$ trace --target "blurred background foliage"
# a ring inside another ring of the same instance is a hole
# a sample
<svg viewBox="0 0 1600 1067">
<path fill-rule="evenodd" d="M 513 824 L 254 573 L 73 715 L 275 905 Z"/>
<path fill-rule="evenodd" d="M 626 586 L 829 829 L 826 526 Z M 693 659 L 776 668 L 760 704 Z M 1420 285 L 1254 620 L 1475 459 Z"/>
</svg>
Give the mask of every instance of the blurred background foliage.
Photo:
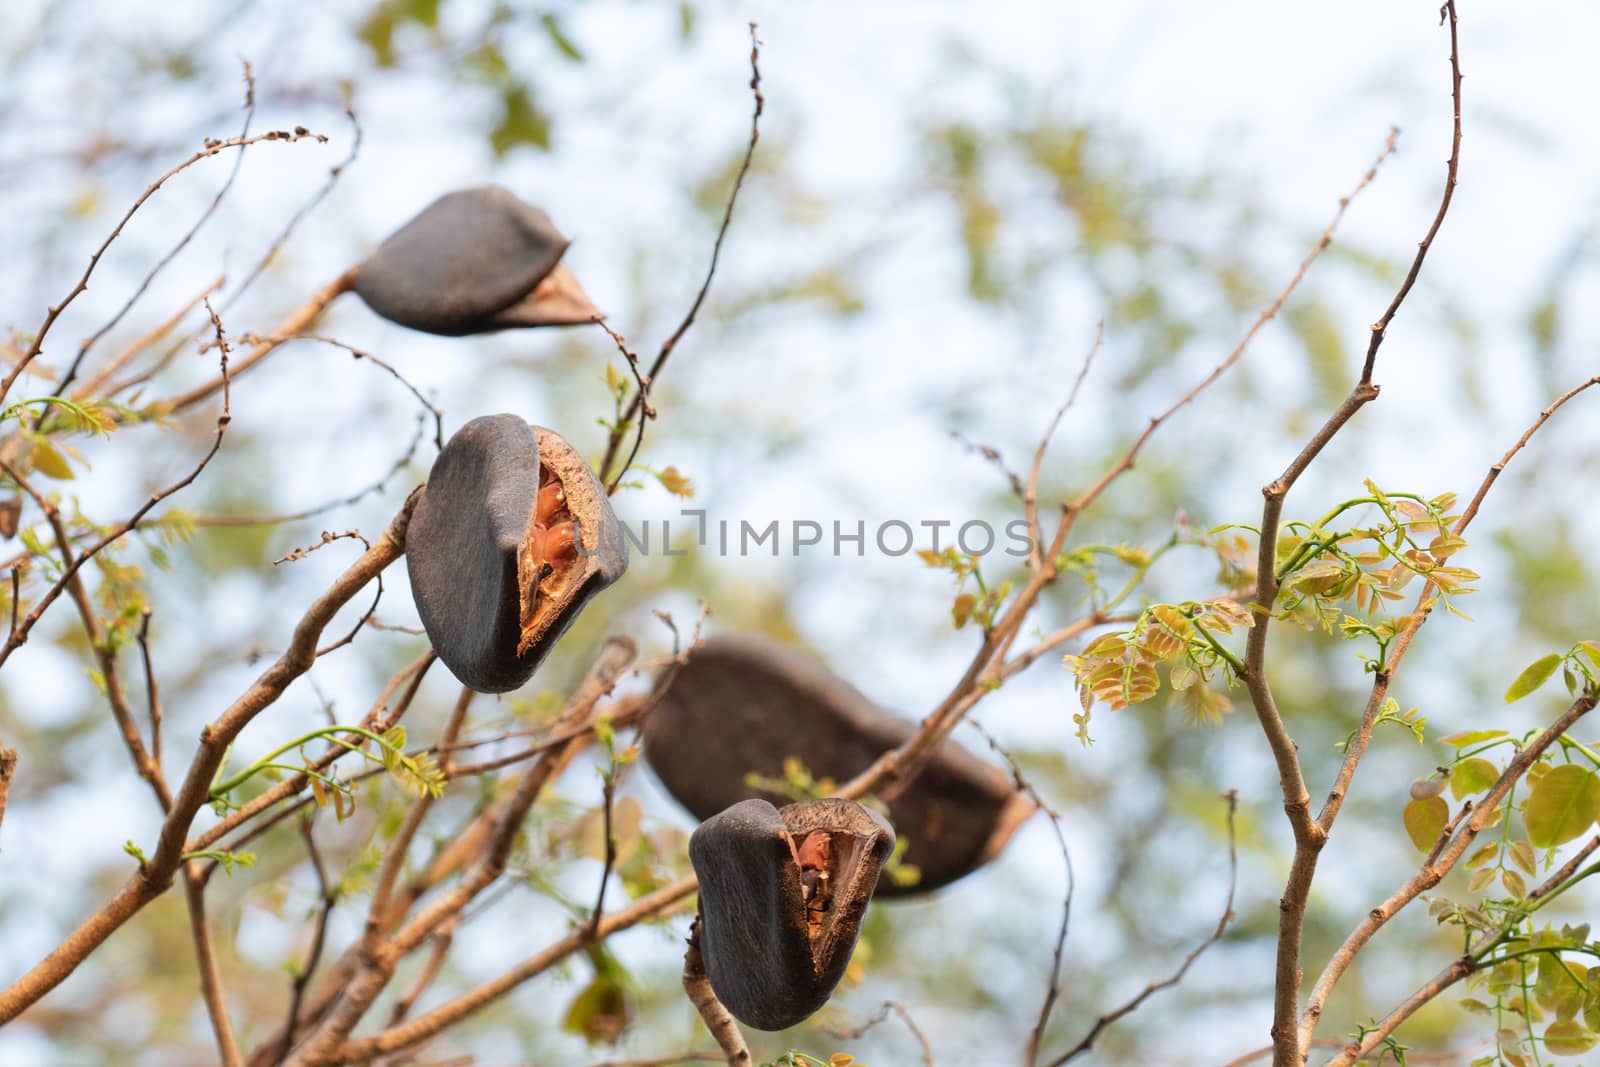
<svg viewBox="0 0 1600 1067">
<path fill-rule="evenodd" d="M 712 521 L 1009 520 L 1020 510 L 1003 476 L 963 441 L 990 446 L 1021 469 L 1103 320 L 1106 343 L 1043 472 L 1049 500 L 1088 486 L 1146 424 L 1221 358 L 1283 284 L 1397 122 L 1402 144 L 1303 287 L 1230 375 L 1164 430 L 1080 526 L 1073 545 L 1157 546 L 1179 528 L 1256 521 L 1258 494 L 1355 378 L 1367 336 L 1433 211 L 1449 132 L 1443 38 L 1416 5 L 1357 4 L 1324 39 L 1336 77 L 1254 84 L 1255 106 L 1185 128 L 1214 85 L 1272 77 L 1254 50 L 1299 52 L 1315 30 L 1234 2 L 1216 14 L 1256 33 L 1186 71 L 1163 60 L 1195 24 L 1160 25 L 1154 4 L 1106 22 L 1047 6 L 984 17 L 949 6 L 761 12 L 768 115 L 710 304 L 662 380 L 641 463 L 683 472 Z M 219 213 L 101 346 L 104 359 L 227 273 L 220 306 L 230 332 L 263 331 L 441 191 L 493 180 L 544 206 L 576 241 L 566 261 L 636 349 L 650 354 L 693 298 L 744 142 L 748 119 L 746 10 L 731 4 L 340 0 L 322 6 L 38 0 L 0 9 L 0 317 L 24 334 L 71 283 L 89 251 L 157 172 L 240 123 L 240 56 L 255 67 L 258 130 L 305 124 L 333 142 L 252 147 Z M 1101 1038 L 1095 1063 L 1210 1064 L 1264 1042 L 1270 1012 L 1271 948 L 1288 851 L 1273 768 L 1249 712 L 1197 727 L 1174 706 L 1095 714 L 1092 748 L 1075 740 L 1073 682 L 1050 656 L 976 711 L 1062 814 L 1079 876 L 1062 996 L 1045 1048 L 1076 1041 L 1100 1012 L 1170 971 L 1215 922 L 1227 885 L 1222 790 L 1241 791 L 1238 922 L 1183 983 Z M 1534 110 L 1493 89 L 1516 78 L 1577 76 L 1536 59 L 1556 28 L 1513 34 L 1467 5 L 1468 141 L 1458 205 L 1378 369 L 1385 391 L 1295 491 L 1288 514 L 1310 520 L 1372 476 L 1387 489 L 1466 492 L 1544 403 L 1595 368 L 1593 207 L 1563 191 L 1595 187 L 1596 157 L 1566 151 L 1568 112 Z M 168 771 L 349 555 L 337 545 L 282 567 L 271 562 L 326 529 L 378 531 L 431 461 L 426 438 L 381 492 L 315 519 L 272 525 L 207 525 L 205 516 L 290 513 L 356 493 L 406 457 L 418 408 L 407 392 L 345 352 L 308 341 L 289 346 L 236 384 L 230 438 L 204 480 L 172 503 L 203 521 L 188 541 L 122 551 L 148 603 L 166 706 Z M 596 601 L 528 691 L 475 706 L 473 732 L 487 735 L 547 718 L 606 632 L 628 631 L 655 653 L 671 645 L 654 609 L 688 627 L 704 600 L 714 631 L 760 629 L 806 645 L 877 700 L 921 715 L 957 677 L 978 636 L 951 626 L 949 579 L 912 556 L 791 554 L 637 556 L 625 582 Z M 851 978 L 824 1016 L 754 1049 L 848 1050 L 875 1065 L 913 1062 L 914 1045 L 891 1021 L 854 1042 L 829 1037 L 894 998 L 909 1006 L 945 1063 L 1012 1063 L 1042 998 L 1064 879 L 1049 828 L 1036 819 L 989 868 L 929 899 L 875 907 Z M 0 736 L 23 754 L 0 851 L 0 968 L 26 968 L 129 872 L 123 841 L 148 842 L 158 821 L 92 685 L 77 623 L 58 608 L 0 679 Z M 1594 528 L 1600 421 L 1584 409 L 1565 415 L 1502 482 L 1461 560 L 1484 575 L 1471 623 L 1434 619 L 1395 693 L 1427 716 L 1429 736 L 1550 709 L 1500 710 L 1504 686 L 1534 654 L 1600 635 L 1600 592 L 1583 531 Z M 528 985 L 434 1042 L 414 1062 L 575 1064 L 706 1044 L 677 984 L 684 918 L 632 931 Z M 0 1039 L 0 1062 L 78 1065 L 210 1063 L 182 904 L 169 894 Z M 614 348 L 597 330 L 448 340 L 404 333 L 345 300 L 317 328 L 393 363 L 446 411 L 446 433 L 477 414 L 510 409 L 600 454 Z M 593 898 L 600 778 L 582 761 L 526 827 L 511 883 L 463 930 L 433 998 L 471 986 L 558 937 Z M 318 897 L 299 835 L 285 823 L 212 896 L 233 1012 L 247 1045 L 281 1021 Z M 1441 757 L 1400 730 L 1376 743 L 1322 865 L 1308 928 L 1308 970 L 1416 863 L 1399 821 L 1407 786 Z M 1275 679 L 1314 792 L 1326 786 L 1367 684 L 1350 646 L 1283 627 L 1274 642 Z M 217 192 L 230 163 L 222 158 L 165 188 L 124 234 L 45 352 L 52 368 L 111 313 Z M 82 442 L 64 493 L 109 522 L 206 447 L 211 413 Z M 331 717 L 351 721 L 424 639 L 392 629 L 366 631 L 242 736 L 239 762 Z M 1384 1010 L 1455 951 L 1420 913 L 1390 927 L 1329 1007 L 1324 1034 Z M 319 820 L 319 841 L 342 878 L 334 947 L 358 933 L 365 882 L 406 798 L 393 784 L 365 791 L 355 818 Z M 635 893 L 684 870 L 685 817 L 640 768 L 624 778 L 624 878 Z M 1180 547 L 1149 574 L 1150 599 L 1202 598 L 1223 588 L 1212 555 Z M 361 152 L 237 304 L 230 291 L 351 148 L 346 103 L 361 117 Z M 625 522 L 691 528 L 666 488 L 645 472 L 617 505 Z M 1446 1001 L 1403 1032 L 1418 1047 L 1471 1046 L 1480 1034 Z M 414 740 L 432 736 L 455 694 L 437 668 L 407 720 Z M 213 373 L 190 344 L 146 390 L 161 397 Z M 1084 610 L 1089 586 L 1065 579 L 1040 608 L 1041 632 Z M 392 573 L 377 619 L 415 626 L 403 574 Z M 487 802 L 492 781 L 450 790 L 440 828 Z M 1172 119 L 1117 105 L 1152 93 L 1169 101 Z M 1119 585 L 1127 565 L 1101 557 L 1102 584 Z M 1042 60 L 1034 38 L 1077 35 Z M 1571 894 L 1570 913 L 1593 914 L 1589 891 Z M 991 583 L 1014 560 L 985 560 Z"/>
</svg>

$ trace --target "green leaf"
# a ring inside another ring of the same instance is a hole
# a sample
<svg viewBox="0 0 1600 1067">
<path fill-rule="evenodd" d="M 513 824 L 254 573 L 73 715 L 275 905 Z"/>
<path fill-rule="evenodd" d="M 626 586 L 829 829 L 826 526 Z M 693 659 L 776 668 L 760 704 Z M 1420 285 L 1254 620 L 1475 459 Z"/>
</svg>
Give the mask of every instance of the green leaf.
<svg viewBox="0 0 1600 1067">
<path fill-rule="evenodd" d="M 1500 776 L 1500 772 L 1493 763 L 1480 757 L 1475 757 L 1461 762 L 1452 769 L 1449 782 L 1452 793 L 1458 800 L 1486 790 L 1493 786 Z"/>
<path fill-rule="evenodd" d="M 1468 747 L 1483 742 L 1509 736 L 1505 730 L 1478 730 L 1456 733 L 1440 738 L 1442 742 L 1458 749 Z"/>
<path fill-rule="evenodd" d="M 1562 656 L 1558 653 L 1551 653 L 1529 664 L 1508 689 L 1505 695 L 1505 702 L 1510 703 L 1522 699 L 1536 690 L 1552 677 L 1561 664 Z"/>
<path fill-rule="evenodd" d="M 1575 1019 L 1553 1021 L 1546 1029 L 1544 1039 L 1546 1050 L 1555 1056 L 1574 1056 L 1583 1054 L 1595 1047 L 1597 1035 Z"/>
<path fill-rule="evenodd" d="M 530 145 L 546 151 L 551 147 L 551 123 L 549 117 L 538 108 L 528 87 L 521 84 L 512 84 L 502 92 L 502 113 L 499 121 L 490 134 L 490 145 L 496 157 L 503 157 L 517 146 Z"/>
<path fill-rule="evenodd" d="M 75 478 L 75 474 L 63 456 L 46 439 L 40 438 L 34 441 L 31 449 L 29 461 L 34 469 L 45 476 L 59 480 L 70 480 Z"/>
<path fill-rule="evenodd" d="M 552 13 L 545 13 L 540 17 L 540 22 L 549 38 L 559 51 L 568 59 L 577 63 L 584 63 L 586 58 L 561 28 L 558 18 Z"/>
<path fill-rule="evenodd" d="M 1574 764 L 1556 767 L 1533 783 L 1530 795 L 1522 811 L 1529 842 L 1536 848 L 1553 847 L 1572 840 L 1584 833 L 1600 814 L 1600 784 L 1594 772 Z"/>
<path fill-rule="evenodd" d="M 695 491 L 691 480 L 679 472 L 675 466 L 669 466 L 659 472 L 653 472 L 662 486 L 673 495 L 689 499 L 694 497 Z"/>
<path fill-rule="evenodd" d="M 1407 833 L 1419 852 L 1429 853 L 1449 820 L 1449 806 L 1442 797 L 1435 796 L 1427 799 L 1409 801 L 1404 808 L 1403 820 Z"/>
</svg>

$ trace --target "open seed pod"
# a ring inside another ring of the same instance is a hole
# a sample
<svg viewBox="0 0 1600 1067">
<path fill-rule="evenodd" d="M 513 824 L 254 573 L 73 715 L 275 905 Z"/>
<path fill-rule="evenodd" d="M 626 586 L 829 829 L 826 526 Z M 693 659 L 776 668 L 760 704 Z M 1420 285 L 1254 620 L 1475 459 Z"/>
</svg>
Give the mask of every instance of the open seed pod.
<svg viewBox="0 0 1600 1067">
<path fill-rule="evenodd" d="M 772 639 L 756 635 L 728 635 L 708 639 L 670 681 L 657 707 L 644 719 L 643 738 L 645 757 L 668 791 L 697 818 L 704 819 L 744 798 L 759 797 L 782 803 L 784 796 L 749 784 L 748 777 L 783 780 L 785 759 L 797 760 L 815 777 L 846 781 L 913 735 L 917 725 L 880 707 L 814 660 Z M 914 884 L 897 884 L 886 877 L 878 892 L 887 897 L 934 890 L 967 874 L 994 857 L 1036 807 L 1005 774 L 949 739 L 941 743 L 918 778 L 888 805 L 890 820 L 907 844 L 902 860 L 921 874 Z"/>
<path fill-rule="evenodd" d="M 628 563 L 620 525 L 594 472 L 562 436 L 507 413 L 476 418 L 459 429 L 438 455 L 408 528 L 406 552 L 409 576 L 419 615 L 438 656 L 463 684 L 483 692 L 507 692 L 524 684 L 591 597 L 620 577 Z"/>
<path fill-rule="evenodd" d="M 763 800 L 741 801 L 702 823 L 690 838 L 689 855 L 699 881 L 702 957 L 713 991 L 737 1020 L 756 1029 L 776 1031 L 798 1024 L 823 1006 L 846 969 L 883 864 L 894 848 L 894 832 L 882 819 L 851 800 L 825 799 L 790 804 L 780 809 Z"/>
<path fill-rule="evenodd" d="M 500 186 L 489 185 L 452 192 L 439 198 L 388 238 L 357 270 L 353 289 L 378 315 L 409 328 L 451 337 L 523 327 L 574 325 L 590 322 L 598 313 L 572 274 L 559 264 L 570 242 L 554 227 L 547 215 Z"/>
</svg>

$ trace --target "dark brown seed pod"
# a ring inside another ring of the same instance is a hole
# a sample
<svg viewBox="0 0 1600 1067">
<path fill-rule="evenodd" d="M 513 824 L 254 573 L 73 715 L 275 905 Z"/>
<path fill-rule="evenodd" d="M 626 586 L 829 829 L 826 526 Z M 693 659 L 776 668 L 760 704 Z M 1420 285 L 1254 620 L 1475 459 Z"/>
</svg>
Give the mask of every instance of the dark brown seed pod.
<svg viewBox="0 0 1600 1067">
<path fill-rule="evenodd" d="M 916 724 L 884 709 L 809 657 L 772 639 L 755 635 L 727 635 L 708 639 L 670 681 L 657 707 L 644 719 L 643 738 L 645 757 L 668 791 L 697 818 L 703 819 L 744 798 L 759 797 L 782 803 L 784 796 L 748 783 L 750 776 L 782 780 L 786 759 L 798 760 L 814 777 L 846 781 L 916 733 Z M 1004 773 L 948 739 L 939 745 L 921 775 L 888 805 L 890 820 L 907 844 L 902 860 L 921 875 L 914 884 L 902 885 L 885 878 L 879 895 L 898 896 L 934 890 L 971 872 L 997 855 L 1035 806 Z"/>
<path fill-rule="evenodd" d="M 378 315 L 409 328 L 451 337 L 525 327 L 575 325 L 590 322 L 599 314 L 575 279 L 559 262 L 570 242 L 556 229 L 546 214 L 500 186 L 489 185 L 452 192 L 439 198 L 388 238 L 357 270 L 353 289 Z"/>
<path fill-rule="evenodd" d="M 895 840 L 894 832 L 881 818 L 851 800 L 825 799 L 790 804 L 780 809 L 763 800 L 745 800 L 704 821 L 690 838 L 689 852 L 699 883 L 701 950 L 707 975 L 718 998 L 737 1020 L 756 1029 L 775 1031 L 799 1024 L 825 1004 L 848 965 L 867 906 Z"/>
<path fill-rule="evenodd" d="M 457 431 L 437 457 L 408 529 L 406 556 L 413 595 L 424 626 L 442 662 L 466 685 L 483 692 L 506 692 L 523 685 L 591 597 L 617 579 L 627 567 L 627 552 L 618 521 L 593 470 L 561 436 L 508 413 L 476 418 Z"/>
</svg>

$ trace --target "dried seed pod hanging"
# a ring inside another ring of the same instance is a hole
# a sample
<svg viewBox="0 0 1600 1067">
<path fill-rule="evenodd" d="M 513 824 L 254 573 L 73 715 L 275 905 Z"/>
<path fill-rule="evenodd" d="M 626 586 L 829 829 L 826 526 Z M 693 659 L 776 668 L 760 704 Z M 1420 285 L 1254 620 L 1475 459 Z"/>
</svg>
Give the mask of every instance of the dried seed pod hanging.
<svg viewBox="0 0 1600 1067">
<path fill-rule="evenodd" d="M 690 838 L 689 855 L 699 881 L 701 954 L 711 987 L 732 1015 L 747 1026 L 774 1032 L 798 1024 L 825 1004 L 848 965 L 868 903 L 894 845 L 894 832 L 881 818 L 851 800 L 825 799 L 790 804 L 780 809 L 763 800 L 742 801 L 703 822 Z"/>
<path fill-rule="evenodd" d="M 618 521 L 593 470 L 561 436 L 508 413 L 476 418 L 457 431 L 437 457 L 407 533 L 407 569 L 419 615 L 440 659 L 465 684 L 482 692 L 506 692 L 523 685 L 591 597 L 617 579 L 627 567 L 627 552 Z"/>
<path fill-rule="evenodd" d="M 590 322 L 599 314 L 571 273 L 559 263 L 569 243 L 543 211 L 521 200 L 504 187 L 489 185 L 444 194 L 393 234 L 357 270 L 353 288 L 375 313 L 398 324 L 430 333 L 457 336 L 525 327 L 575 325 Z"/>
<path fill-rule="evenodd" d="M 750 783 L 750 776 L 782 781 L 787 760 L 796 760 L 818 779 L 848 780 L 916 733 L 916 724 L 882 708 L 814 660 L 770 638 L 756 635 L 727 635 L 707 639 L 673 678 L 643 725 L 644 753 L 659 780 L 697 818 L 703 819 L 742 799 L 758 797 L 782 803 L 784 795 Z M 907 844 L 902 860 L 920 875 L 913 884 L 898 884 L 886 878 L 878 893 L 888 897 L 934 890 L 967 874 L 995 857 L 1036 807 L 1005 774 L 949 739 L 941 743 L 918 778 L 888 805 L 890 821 Z"/>
</svg>

